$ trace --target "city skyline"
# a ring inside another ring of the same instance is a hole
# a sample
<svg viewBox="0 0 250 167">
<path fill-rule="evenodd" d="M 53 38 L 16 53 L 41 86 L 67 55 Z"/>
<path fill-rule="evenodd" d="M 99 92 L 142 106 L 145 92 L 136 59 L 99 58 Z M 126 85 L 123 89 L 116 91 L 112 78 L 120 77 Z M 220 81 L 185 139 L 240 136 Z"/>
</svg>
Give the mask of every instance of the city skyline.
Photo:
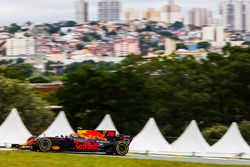
<svg viewBox="0 0 250 167">
<path fill-rule="evenodd" d="M 54 22 L 66 20 L 75 20 L 75 13 L 74 9 L 75 0 L 53 0 L 55 1 L 44 0 L 39 2 L 31 0 L 22 0 L 21 2 L 17 0 L 10 0 L 8 1 L 0 0 L 0 24 L 21 23 L 29 20 L 36 23 Z M 205 7 L 213 11 L 215 15 L 219 13 L 219 2 L 221 1 L 215 0 L 211 0 L 208 2 L 205 0 L 175 0 L 177 4 L 181 5 L 183 10 L 182 11 L 182 17 L 187 17 L 187 13 L 191 8 L 198 7 Z M 165 5 L 169 0 L 157 0 L 157 6 L 155 1 L 145 0 L 139 0 L 135 1 L 129 0 L 122 0 L 123 11 L 130 7 L 134 8 L 141 12 L 145 10 L 150 7 L 154 7 L 156 9 L 161 9 L 163 5 Z M 97 4 L 98 0 L 88 0 L 89 4 L 89 20 L 97 20 L 97 14 L 98 16 L 97 8 Z"/>
</svg>

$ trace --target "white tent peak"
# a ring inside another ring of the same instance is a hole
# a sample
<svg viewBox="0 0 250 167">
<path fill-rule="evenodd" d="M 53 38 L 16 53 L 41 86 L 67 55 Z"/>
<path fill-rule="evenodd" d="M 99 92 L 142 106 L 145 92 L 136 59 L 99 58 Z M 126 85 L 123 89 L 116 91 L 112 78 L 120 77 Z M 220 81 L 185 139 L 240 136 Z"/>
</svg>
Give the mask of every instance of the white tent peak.
<svg viewBox="0 0 250 167">
<path fill-rule="evenodd" d="M 250 148 L 249 146 L 242 136 L 239 129 L 237 125 L 238 124 L 234 122 L 230 127 L 225 134 L 218 142 L 213 145 L 210 151 L 212 153 L 218 153 L 233 154 L 246 153 L 250 153 Z"/>
<path fill-rule="evenodd" d="M 44 136 L 50 137 L 61 136 L 61 135 L 66 136 L 72 134 L 70 133 L 74 133 L 74 131 L 70 125 L 68 121 L 64 111 L 61 111 L 49 127 L 40 135 L 41 137 Z"/>
<path fill-rule="evenodd" d="M 175 141 L 171 144 L 175 152 L 183 152 L 190 153 L 195 152 L 202 153 L 207 152 L 210 147 L 206 140 L 204 138 L 195 120 L 193 120 L 186 129 L 180 137 Z"/>
<path fill-rule="evenodd" d="M 0 144 L 1 146 L 5 146 L 11 144 L 19 144 L 25 141 L 30 137 L 32 136 L 24 124 L 17 110 L 18 109 L 12 109 L 12 110 L 8 116 L 2 124 L 0 128 Z"/>
<path fill-rule="evenodd" d="M 130 150 L 131 152 L 146 153 L 146 152 L 153 153 L 168 153 L 172 151 L 172 149 L 168 142 L 165 139 L 161 133 L 156 123 L 154 118 L 150 118 L 144 127 L 140 132 L 132 141 L 130 145 Z"/>
<path fill-rule="evenodd" d="M 102 121 L 100 123 L 97 127 L 96 130 L 107 130 L 116 131 L 116 133 L 119 133 L 114 124 L 110 114 L 106 114 Z"/>
</svg>

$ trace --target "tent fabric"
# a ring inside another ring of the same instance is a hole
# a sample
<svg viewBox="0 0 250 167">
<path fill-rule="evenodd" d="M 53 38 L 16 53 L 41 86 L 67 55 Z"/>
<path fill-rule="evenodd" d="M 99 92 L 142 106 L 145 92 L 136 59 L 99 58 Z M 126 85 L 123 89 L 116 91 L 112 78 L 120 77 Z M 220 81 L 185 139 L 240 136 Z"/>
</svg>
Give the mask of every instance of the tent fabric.
<svg viewBox="0 0 250 167">
<path fill-rule="evenodd" d="M 18 113 L 17 109 L 12 109 L 12 110 L 1 126 L 0 129 L 0 146 L 9 146 L 12 144 L 20 144 L 24 142 L 30 137 L 32 136 L 31 134 L 25 126 Z"/>
<path fill-rule="evenodd" d="M 65 114 L 65 112 L 61 111 L 53 122 L 40 136 L 41 137 L 52 137 L 59 136 L 64 135 L 62 136 L 67 136 L 73 133 L 75 133 L 71 126 L 70 125 Z"/>
<path fill-rule="evenodd" d="M 146 125 L 144 127 L 140 132 L 132 141 L 130 145 L 130 152 L 143 153 L 168 153 L 172 152 L 172 149 L 168 142 L 165 139 L 161 133 L 154 119 L 155 118 L 150 118 Z"/>
<path fill-rule="evenodd" d="M 114 124 L 110 114 L 106 114 L 102 121 L 100 123 L 97 127 L 96 130 L 107 130 L 116 131 L 117 134 L 119 134 L 119 133 Z"/>
<path fill-rule="evenodd" d="M 242 136 L 239 129 L 237 125 L 237 123 L 232 123 L 232 124 L 226 133 L 218 142 L 213 145 L 209 151 L 208 155 L 210 156 L 223 157 L 236 157 L 241 155 L 239 154 L 250 154 L 250 148 L 249 146 Z"/>
<path fill-rule="evenodd" d="M 196 153 L 203 153 L 207 152 L 210 148 L 209 144 L 207 142 L 204 138 L 195 120 L 193 120 L 189 125 L 181 136 L 175 141 L 171 144 L 172 148 L 173 148 L 174 152 L 182 154 L 186 153 L 192 155 Z"/>
</svg>

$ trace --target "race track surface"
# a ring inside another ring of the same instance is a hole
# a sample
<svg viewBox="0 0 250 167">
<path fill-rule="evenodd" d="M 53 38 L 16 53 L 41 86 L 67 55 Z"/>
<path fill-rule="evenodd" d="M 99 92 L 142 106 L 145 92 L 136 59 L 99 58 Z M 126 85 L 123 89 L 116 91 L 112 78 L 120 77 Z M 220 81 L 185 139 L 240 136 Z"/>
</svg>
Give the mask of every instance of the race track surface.
<svg viewBox="0 0 250 167">
<path fill-rule="evenodd" d="M 184 162 L 201 163 L 212 164 L 231 165 L 243 165 L 250 166 L 250 160 L 243 159 L 239 159 L 219 158 L 210 158 L 192 157 L 171 156 L 161 155 L 145 155 L 133 154 L 129 154 L 126 156 L 109 156 L 105 154 L 101 153 L 96 153 L 98 154 L 92 153 L 83 153 L 77 152 L 79 153 L 73 152 L 65 152 L 62 154 L 71 154 L 82 155 L 101 156 L 105 156 L 117 158 L 122 158 L 135 159 L 154 160 L 173 161 L 180 162 Z M 13 151 L 16 149 L 8 149 L 0 148 L 0 151 Z"/>
<path fill-rule="evenodd" d="M 144 159 L 155 160 L 177 161 L 178 162 L 187 162 L 202 163 L 213 164 L 230 165 L 250 165 L 250 160 L 233 159 L 229 159 L 213 158 L 206 158 L 186 157 L 162 156 L 156 156 L 158 155 L 152 156 L 134 155 L 129 155 L 122 158 Z"/>
</svg>

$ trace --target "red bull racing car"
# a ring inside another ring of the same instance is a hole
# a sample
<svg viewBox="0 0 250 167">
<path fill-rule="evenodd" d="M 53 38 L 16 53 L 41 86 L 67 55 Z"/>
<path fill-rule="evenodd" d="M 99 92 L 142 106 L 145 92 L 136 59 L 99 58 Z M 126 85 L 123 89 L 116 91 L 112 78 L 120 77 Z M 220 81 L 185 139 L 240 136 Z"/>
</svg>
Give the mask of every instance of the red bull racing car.
<svg viewBox="0 0 250 167">
<path fill-rule="evenodd" d="M 16 146 L 20 149 L 28 149 L 32 151 L 48 152 L 51 151 L 60 152 L 64 151 L 77 152 L 103 152 L 109 155 L 118 155 L 123 156 L 127 154 L 129 150 L 129 146 L 132 139 L 130 136 L 117 134 L 117 136 L 115 131 L 107 131 L 85 130 L 78 130 L 76 134 L 72 134 L 69 136 L 63 137 L 30 137 L 24 144 Z"/>
</svg>

